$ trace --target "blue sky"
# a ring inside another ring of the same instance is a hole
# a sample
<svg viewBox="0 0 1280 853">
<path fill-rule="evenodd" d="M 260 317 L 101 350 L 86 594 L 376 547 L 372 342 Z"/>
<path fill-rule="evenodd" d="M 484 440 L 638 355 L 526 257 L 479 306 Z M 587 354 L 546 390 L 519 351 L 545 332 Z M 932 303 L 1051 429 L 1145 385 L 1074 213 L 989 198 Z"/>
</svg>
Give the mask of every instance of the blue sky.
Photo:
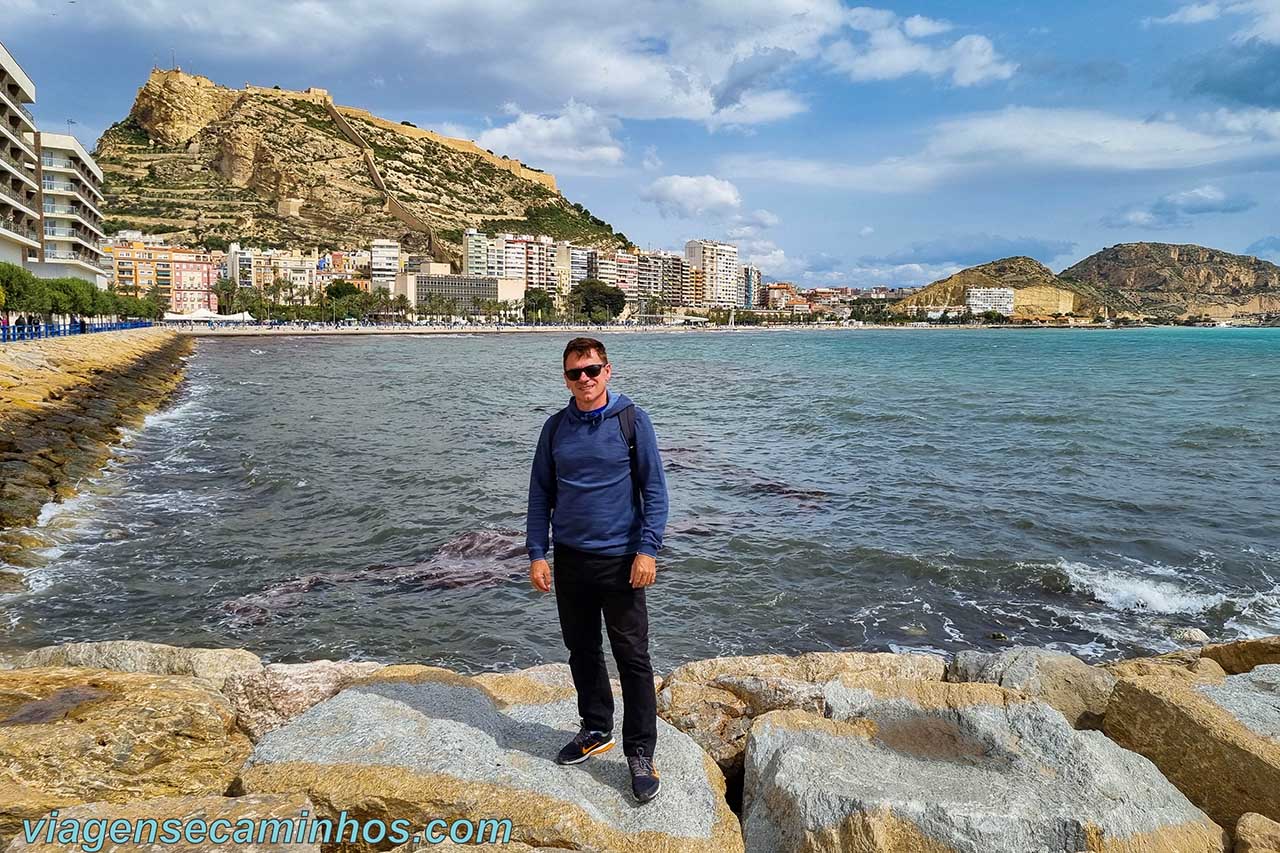
<svg viewBox="0 0 1280 853">
<path fill-rule="evenodd" d="M 49 130 L 65 130 L 67 117 L 86 144 L 126 113 L 152 65 L 178 64 L 222 83 L 327 87 L 339 102 L 470 138 L 556 174 L 563 190 L 645 247 L 678 248 L 689 237 L 729 238 L 770 277 L 814 285 L 920 284 L 998 256 L 1029 253 L 1057 271 L 1105 246 L 1134 241 L 1191 242 L 1280 259 L 1280 0 L 1074 0 L 1070 3 L 922 2 L 854 6 L 828 0 L 741 0 L 624 2 L 312 0 L 0 0 L 0 38 L 38 84 L 37 119 Z"/>
</svg>

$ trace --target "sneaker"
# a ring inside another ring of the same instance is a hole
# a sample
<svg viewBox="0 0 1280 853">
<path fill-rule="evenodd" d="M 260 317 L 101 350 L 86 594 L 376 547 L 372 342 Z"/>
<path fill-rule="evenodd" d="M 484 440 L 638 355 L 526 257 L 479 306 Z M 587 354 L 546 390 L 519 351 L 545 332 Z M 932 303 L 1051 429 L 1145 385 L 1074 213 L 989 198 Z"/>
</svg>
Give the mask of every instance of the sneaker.
<svg viewBox="0 0 1280 853">
<path fill-rule="evenodd" d="M 658 795 L 660 787 L 660 779 L 651 757 L 646 755 L 642 747 L 635 755 L 627 757 L 632 780 L 633 794 L 640 803 L 647 803 Z"/>
<path fill-rule="evenodd" d="M 616 744 L 610 733 L 582 729 L 571 742 L 561 749 L 556 758 L 557 763 L 563 765 L 570 765 L 580 763 L 590 757 L 608 751 Z"/>
</svg>

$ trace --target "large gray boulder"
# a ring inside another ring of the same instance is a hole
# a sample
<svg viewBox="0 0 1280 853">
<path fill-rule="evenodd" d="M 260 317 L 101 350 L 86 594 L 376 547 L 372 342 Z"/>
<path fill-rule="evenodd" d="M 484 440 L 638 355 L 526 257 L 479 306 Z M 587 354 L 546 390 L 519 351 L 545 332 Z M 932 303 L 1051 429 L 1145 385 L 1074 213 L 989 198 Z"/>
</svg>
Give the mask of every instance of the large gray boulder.
<svg viewBox="0 0 1280 853">
<path fill-rule="evenodd" d="M 1073 853 L 1080 851 L 1176 851 L 1180 853 L 1221 853 L 1227 849 L 1225 833 L 1166 781 L 1150 762 L 1115 745 L 1099 732 L 1073 730 L 1059 713 L 1043 703 L 989 684 L 888 683 L 828 692 L 827 717 L 800 710 L 770 712 L 755 720 L 747 746 L 743 828 L 746 850 L 755 853 L 786 851 L 869 853 L 876 851 L 939 853 Z"/>
<path fill-rule="evenodd" d="M 959 652 L 946 668 L 946 680 L 950 682 L 981 682 L 994 684 L 1040 699 L 1061 712 L 1075 728 L 1100 729 L 1110 695 L 1115 683 L 1115 677 L 1107 671 L 1090 665 L 1069 654 L 1033 647 L 1018 647 L 997 653 L 988 653 L 970 650 Z"/>
<path fill-rule="evenodd" d="M 432 667 L 390 666 L 354 683 L 260 739 L 240 776 L 239 787 L 248 793 L 301 793 L 310 797 L 320 814 L 333 817 L 342 811 L 385 820 L 406 819 L 420 826 L 430 819 L 509 818 L 512 841 L 528 846 L 608 851 L 666 851 L 688 853 L 731 853 L 742 848 L 739 823 L 725 802 L 724 778 L 712 760 L 689 738 L 660 720 L 656 761 L 664 788 L 658 799 L 639 808 L 631 796 L 629 772 L 620 747 L 572 768 L 555 765 L 553 757 L 578 729 L 574 692 L 565 667 L 558 681 L 551 670 L 541 667 L 534 678 L 511 674 L 479 680 Z"/>
<path fill-rule="evenodd" d="M 9 656 L 0 662 L 0 669 L 14 669 L 38 667 L 82 667 L 158 675 L 181 675 L 202 678 L 220 691 L 229 674 L 262 669 L 262 664 L 257 655 L 242 649 L 188 648 L 134 640 L 73 643 L 44 647 L 25 653 Z"/>
<path fill-rule="evenodd" d="M 725 774 L 735 776 L 741 773 L 747 734 L 755 717 L 772 710 L 805 709 L 823 714 L 826 687 L 892 679 L 942 681 L 944 666 L 942 659 L 931 655 L 855 652 L 814 652 L 793 656 L 776 654 L 714 658 L 682 664 L 663 680 L 658 695 L 658 710 L 661 717 L 693 738 L 712 756 Z"/>
</svg>

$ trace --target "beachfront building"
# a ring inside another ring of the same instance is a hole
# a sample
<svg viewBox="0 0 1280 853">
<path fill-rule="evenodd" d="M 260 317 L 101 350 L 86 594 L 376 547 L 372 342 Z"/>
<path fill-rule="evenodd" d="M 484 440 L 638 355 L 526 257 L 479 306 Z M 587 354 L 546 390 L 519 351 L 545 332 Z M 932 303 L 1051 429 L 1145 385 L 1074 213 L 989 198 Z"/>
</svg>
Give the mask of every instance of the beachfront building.
<svg viewBox="0 0 1280 853">
<path fill-rule="evenodd" d="M 563 269 L 567 262 L 570 267 L 569 278 L 572 278 L 572 258 L 570 253 L 563 257 L 561 246 L 547 236 L 519 235 L 504 233 L 489 236 L 468 228 L 464 233 L 462 263 L 464 275 L 495 278 L 522 279 L 528 289 L 540 289 L 555 293 L 560 291 L 561 275 L 556 269 Z"/>
<path fill-rule="evenodd" d="M 107 284 L 107 270 L 104 253 L 99 247 L 104 237 L 100 207 L 105 202 L 101 189 L 104 173 L 75 137 L 63 134 L 39 133 L 35 135 L 40 155 L 40 169 L 43 198 L 41 211 L 43 220 L 42 233 L 43 244 L 36 261 L 28 264 L 33 273 L 43 278 L 74 277 L 84 279 L 105 290 Z"/>
<path fill-rule="evenodd" d="M 637 255 L 618 250 L 613 256 L 615 276 L 614 286 L 623 291 L 628 301 L 635 302 L 639 297 Z"/>
<path fill-rule="evenodd" d="M 965 308 L 973 314 L 977 315 L 992 311 L 1008 316 L 1012 316 L 1014 312 L 1015 291 L 1011 288 L 989 287 L 973 287 L 965 290 Z"/>
<path fill-rule="evenodd" d="M 776 282 L 768 285 L 766 289 L 766 306 L 771 309 L 784 309 L 800 297 L 794 285 L 788 282 Z"/>
<path fill-rule="evenodd" d="M 614 286 L 617 280 L 617 267 L 615 259 L 612 253 L 607 254 L 598 252 L 593 252 L 589 260 L 588 278 L 599 281 L 610 286 Z"/>
<path fill-rule="evenodd" d="M 745 307 L 752 307 L 765 304 L 766 294 L 762 286 L 762 274 L 760 269 L 752 265 L 742 265 L 742 294 L 740 300 L 740 304 Z"/>
<path fill-rule="evenodd" d="M 741 275 L 738 258 L 737 245 L 710 240 L 689 240 L 685 247 L 685 259 L 693 266 L 702 271 L 703 292 L 697 304 L 712 307 L 731 307 L 739 304 Z"/>
<path fill-rule="evenodd" d="M 637 257 L 637 291 L 640 298 L 657 298 L 669 306 L 693 304 L 693 285 L 692 268 L 682 255 L 670 252 L 654 251 L 640 253 Z"/>
<path fill-rule="evenodd" d="M 441 300 L 451 301 L 458 314 L 474 313 L 483 309 L 485 303 L 495 300 L 508 303 L 523 302 L 526 288 L 524 279 L 452 274 L 448 263 L 426 263 L 418 272 L 406 272 L 398 274 L 393 295 L 405 294 L 415 309 L 423 308 Z"/>
<path fill-rule="evenodd" d="M 123 295 L 146 297 L 154 290 L 172 312 L 187 313 L 199 307 L 208 307 L 216 311 L 217 302 L 214 287 L 221 272 L 223 260 L 202 249 L 148 245 L 143 243 L 118 240 L 103 248 L 115 289 Z"/>
<path fill-rule="evenodd" d="M 395 287 L 397 278 L 401 271 L 401 250 L 400 245 L 397 241 L 387 240 L 375 240 L 371 242 L 370 255 L 370 284 L 374 291 L 380 288 L 391 290 Z"/>
<path fill-rule="evenodd" d="M 35 102 L 36 90 L 34 84 L 4 46 L 0 43 L 0 261 L 23 266 L 29 257 L 37 255 L 42 245 L 39 232 L 42 218 L 35 145 L 33 139 L 36 129 L 34 119 L 25 104 Z"/>
</svg>

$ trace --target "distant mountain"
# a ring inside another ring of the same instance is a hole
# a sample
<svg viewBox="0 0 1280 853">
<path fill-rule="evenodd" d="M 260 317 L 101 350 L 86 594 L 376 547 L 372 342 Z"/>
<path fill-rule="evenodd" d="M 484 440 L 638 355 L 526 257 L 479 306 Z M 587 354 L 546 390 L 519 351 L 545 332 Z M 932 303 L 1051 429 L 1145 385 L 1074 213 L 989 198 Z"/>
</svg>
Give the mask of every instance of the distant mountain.
<svg viewBox="0 0 1280 853">
<path fill-rule="evenodd" d="M 1263 311 L 1280 311 L 1280 267 L 1255 257 L 1235 254 L 1201 246 L 1154 243 L 1129 243 L 1107 248 L 1064 270 L 1058 278 L 1070 285 L 1085 284 L 1109 291 L 1135 304 L 1140 312 L 1167 315 L 1205 314 L 1228 317 L 1236 313 L 1255 313 Z"/>
<path fill-rule="evenodd" d="M 997 260 L 963 270 L 951 276 L 933 283 L 897 303 L 901 307 L 931 307 L 964 306 L 965 291 L 971 288 L 1004 287 L 1014 289 L 1014 315 L 1023 317 L 1073 313 L 1083 316 L 1091 316 L 1103 312 L 1111 314 L 1122 313 L 1132 308 L 1123 298 L 1088 284 L 1061 280 L 1051 270 L 1032 258 L 1019 256 Z"/>
<path fill-rule="evenodd" d="M 108 229 L 131 228 L 166 234 L 176 241 L 214 245 L 236 240 L 259 245 L 357 247 L 381 237 L 399 238 L 411 248 L 430 251 L 441 259 L 457 259 L 464 228 L 539 233 L 601 247 L 625 246 L 627 238 L 561 194 L 552 175 L 478 147 L 475 143 L 388 121 L 361 110 L 335 105 L 325 90 L 292 91 L 251 86 L 233 91 L 196 74 L 156 70 L 139 90 L 129 116 L 107 130 L 98 142 L 96 157 L 104 171 Z"/>
</svg>

